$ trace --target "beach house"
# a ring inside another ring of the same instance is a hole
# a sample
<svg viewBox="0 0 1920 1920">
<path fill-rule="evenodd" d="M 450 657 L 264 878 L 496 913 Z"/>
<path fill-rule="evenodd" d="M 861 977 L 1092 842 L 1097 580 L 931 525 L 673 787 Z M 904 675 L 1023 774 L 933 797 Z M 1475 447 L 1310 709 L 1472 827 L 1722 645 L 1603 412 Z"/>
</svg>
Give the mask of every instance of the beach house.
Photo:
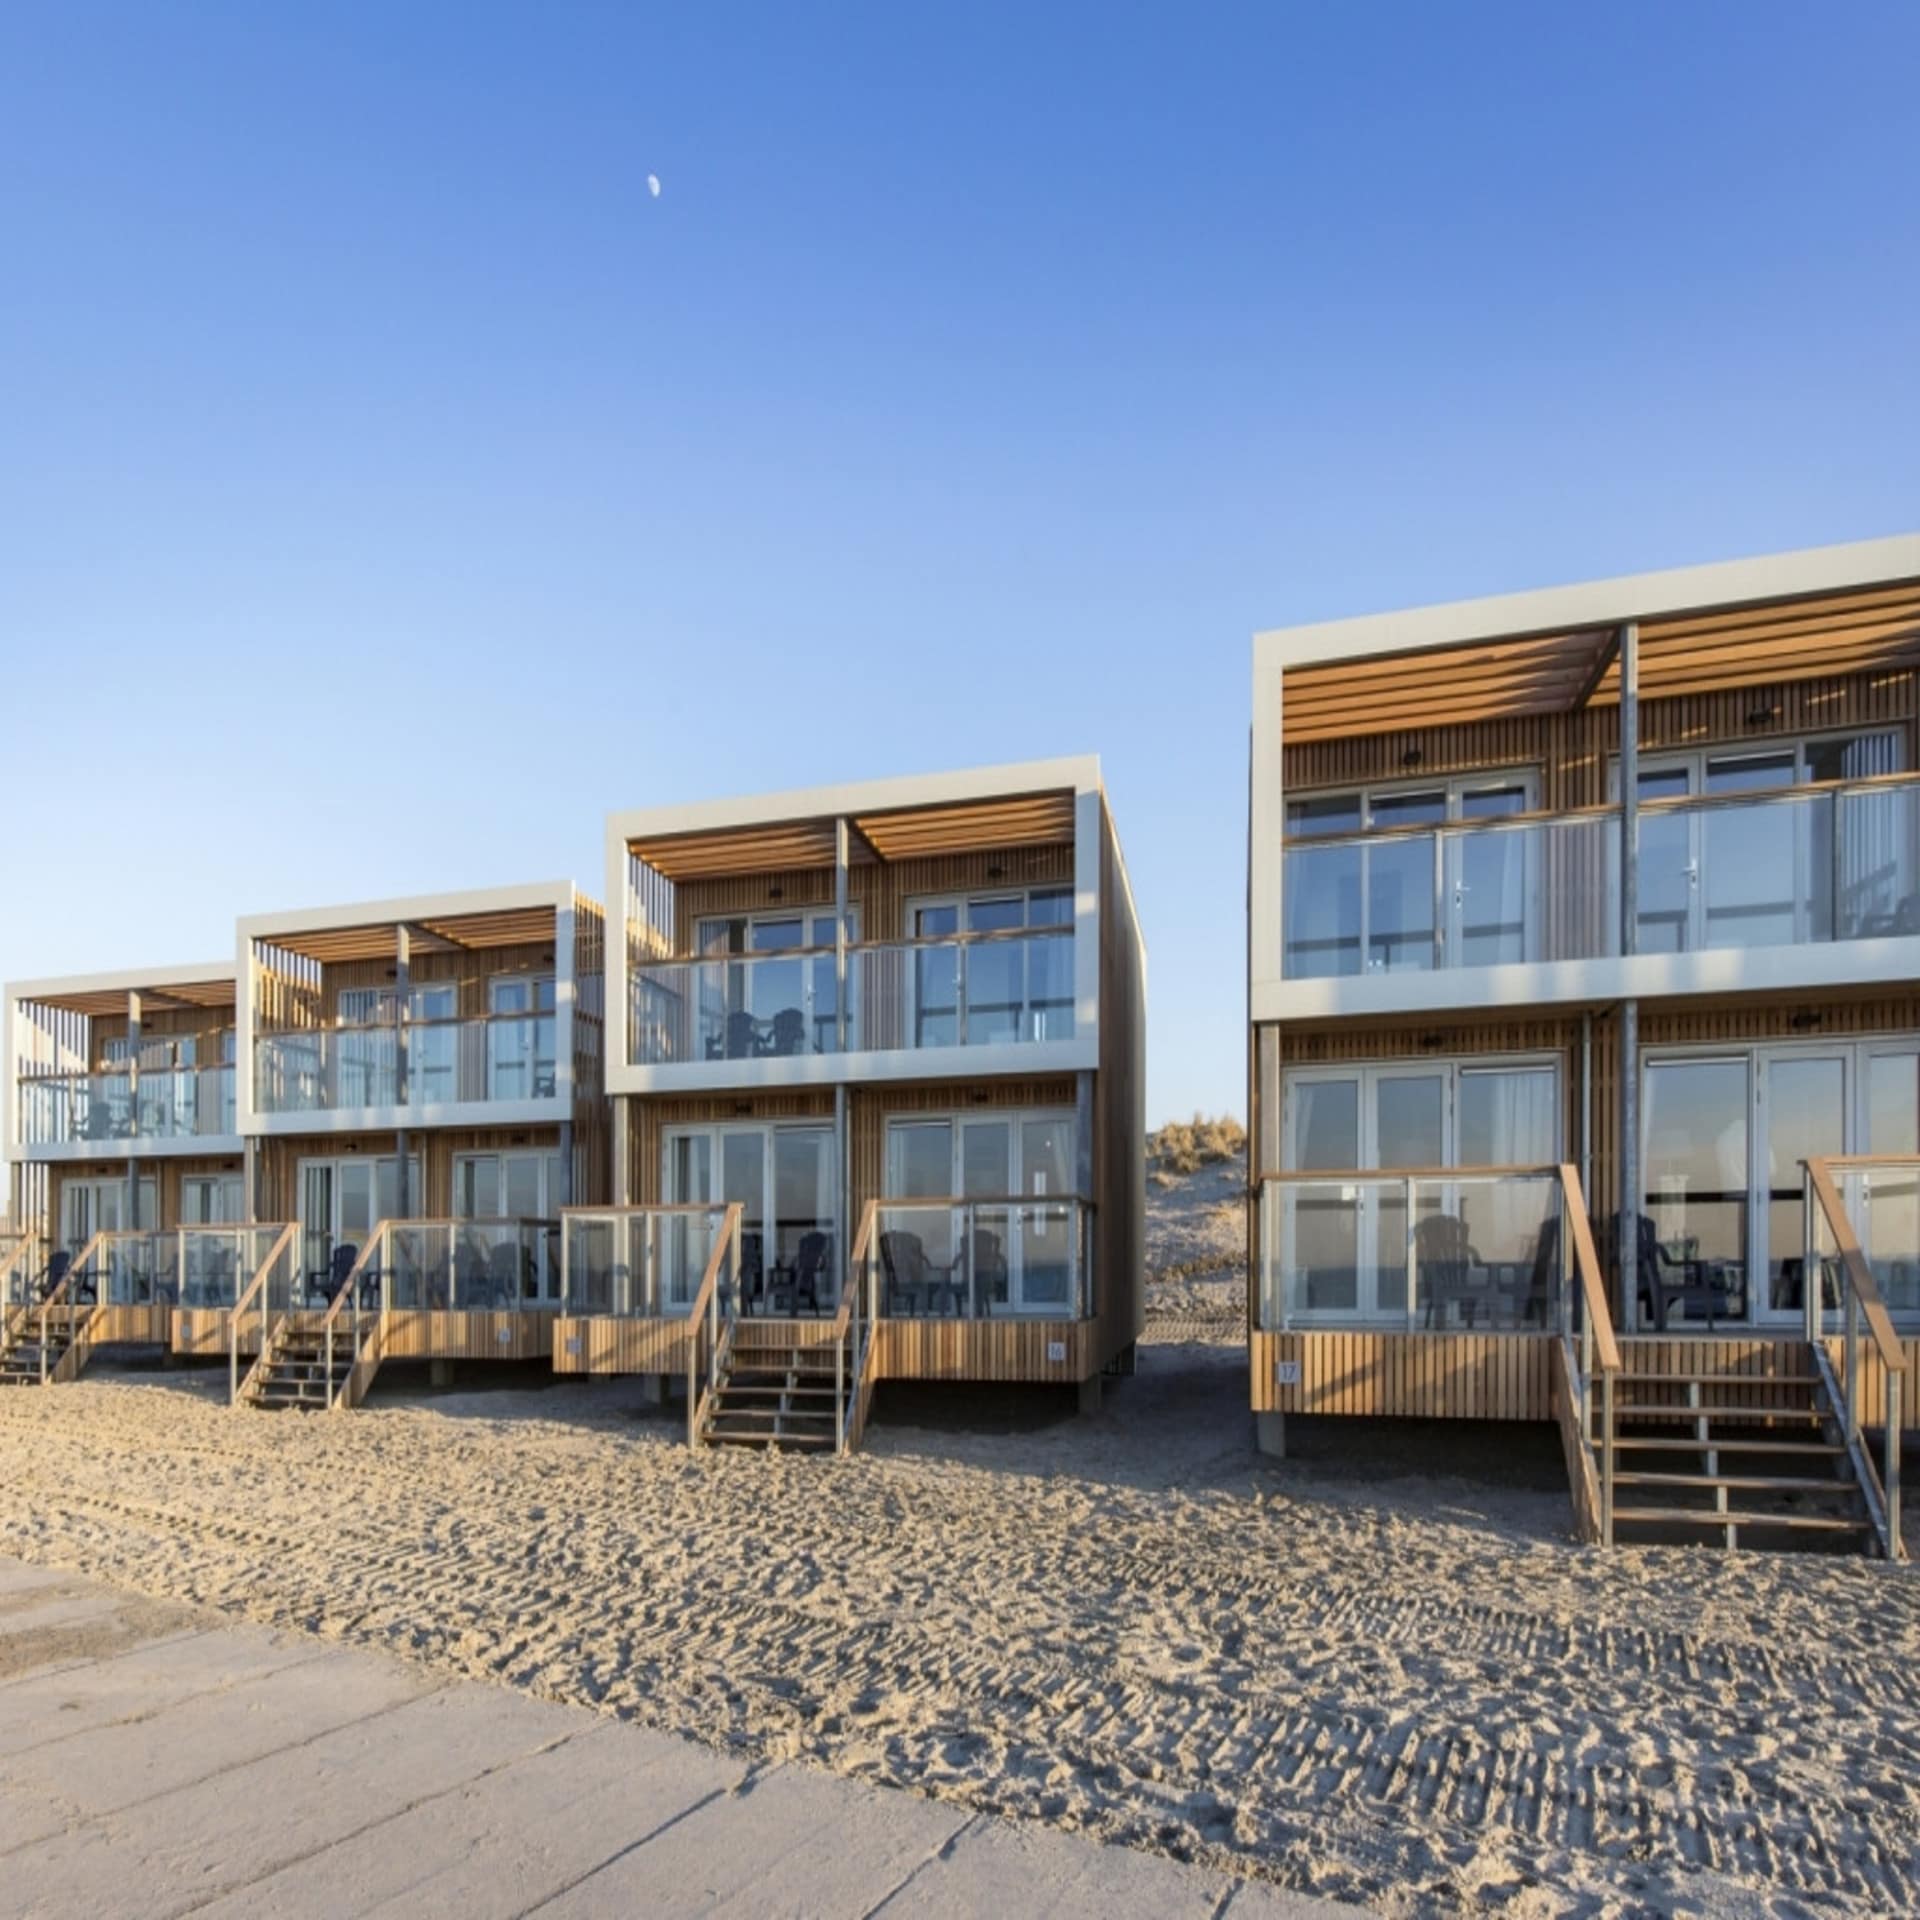
<svg viewBox="0 0 1920 1920">
<path fill-rule="evenodd" d="M 231 960 L 12 984 L 4 991 L 4 1136 L 16 1233 L 0 1250 L 0 1376 L 35 1382 L 75 1377 L 96 1348 L 108 1344 L 171 1345 L 176 1311 L 224 1285 L 246 1253 L 243 1156 L 235 1089 L 236 984 Z"/>
<path fill-rule="evenodd" d="M 1289 1413 L 1561 1422 L 1577 1513 L 1588 1534 L 1760 1542 L 1831 1537 L 1898 1553 L 1898 1435 L 1920 1393 L 1920 537 L 1904 537 L 1267 632 L 1254 639 L 1249 899 L 1250 1396 L 1263 1446 L 1281 1448 Z"/>
<path fill-rule="evenodd" d="M 603 1198 L 609 1160 L 602 1079 L 603 910 L 565 881 L 254 916 L 239 921 L 236 971 L 240 1069 L 236 1100 L 253 1220 L 277 1225 L 278 1238 L 231 1307 L 191 1329 L 196 1350 L 233 1351 L 238 1392 L 247 1400 L 353 1403 L 384 1361 L 545 1360 L 559 1299 L 561 1208 Z M 245 1380 L 238 1379 L 238 1354 L 252 1356 Z"/>
<path fill-rule="evenodd" d="M 1142 1320 L 1144 958 L 1134 905 L 1097 761 L 1088 757 L 615 814 L 606 828 L 612 935 L 607 948 L 607 1085 L 613 1101 L 612 1205 L 568 1214 L 556 1368 L 685 1381 L 692 1439 L 854 1446 L 879 1382 L 910 1379 L 1071 1386 L 1094 1405 L 1103 1373 L 1128 1369 Z"/>
</svg>

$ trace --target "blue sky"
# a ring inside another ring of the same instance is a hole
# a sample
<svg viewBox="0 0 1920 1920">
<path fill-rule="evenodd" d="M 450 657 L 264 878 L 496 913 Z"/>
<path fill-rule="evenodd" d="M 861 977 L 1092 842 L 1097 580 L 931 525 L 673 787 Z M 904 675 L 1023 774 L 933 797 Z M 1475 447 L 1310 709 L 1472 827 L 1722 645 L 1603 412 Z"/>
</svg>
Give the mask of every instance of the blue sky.
<svg viewBox="0 0 1920 1920">
<path fill-rule="evenodd" d="M 599 890 L 601 818 L 611 808 L 1063 752 L 1101 753 L 1151 945 L 1150 1118 L 1244 1104 L 1244 829 L 1250 632 L 1262 626 L 1920 527 L 1920 171 L 1912 134 L 1920 7 L 1897 5 L 1494 7 L 99 6 L 14 0 L 0 16 L 0 710 L 12 764 L 0 810 L 0 979 L 225 953 L 237 912 L 568 874 Z"/>
</svg>

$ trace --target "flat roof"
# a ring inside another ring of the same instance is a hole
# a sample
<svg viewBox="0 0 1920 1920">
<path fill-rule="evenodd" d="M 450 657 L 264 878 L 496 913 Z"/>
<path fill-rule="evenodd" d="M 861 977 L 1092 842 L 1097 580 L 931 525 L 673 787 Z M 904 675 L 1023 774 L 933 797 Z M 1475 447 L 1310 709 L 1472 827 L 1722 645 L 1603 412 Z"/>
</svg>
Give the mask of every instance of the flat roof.
<svg viewBox="0 0 1920 1920">
<path fill-rule="evenodd" d="M 405 923 L 420 952 L 467 950 L 525 944 L 555 938 L 558 914 L 582 897 L 569 879 L 484 889 L 379 900 L 245 916 L 237 924 L 242 942 L 258 941 L 326 964 L 393 957 L 397 947 L 396 927 Z"/>
</svg>

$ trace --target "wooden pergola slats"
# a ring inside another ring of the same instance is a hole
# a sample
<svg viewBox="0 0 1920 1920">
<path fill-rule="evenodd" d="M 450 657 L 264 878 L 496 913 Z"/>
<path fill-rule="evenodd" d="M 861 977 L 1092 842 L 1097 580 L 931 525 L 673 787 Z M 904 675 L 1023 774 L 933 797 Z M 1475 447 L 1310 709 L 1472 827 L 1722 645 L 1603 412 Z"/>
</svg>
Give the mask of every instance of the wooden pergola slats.
<svg viewBox="0 0 1920 1920">
<path fill-rule="evenodd" d="M 129 991 L 137 992 L 150 1009 L 173 1005 L 210 1009 L 230 1008 L 236 1005 L 235 983 L 231 978 L 200 983 L 172 984 L 164 988 L 140 988 L 61 993 L 32 997 L 31 1005 L 87 1017 L 117 1017 L 127 1014 Z"/>
<path fill-rule="evenodd" d="M 1612 628 L 1553 635 L 1527 634 L 1387 657 L 1295 667 L 1283 677 L 1283 736 L 1290 745 L 1398 731 L 1527 718 L 1619 703 L 1619 667 Z M 1875 671 L 1904 672 L 1920 667 L 1920 581 L 1902 581 L 1855 591 L 1717 609 L 1639 623 L 1639 689 L 1642 700 L 1703 695 Z"/>
<path fill-rule="evenodd" d="M 849 816 L 850 857 L 854 864 L 946 856 L 1042 844 L 1072 844 L 1075 830 L 1075 795 L 1068 790 L 958 805 L 938 806 Z M 822 818 L 629 842 L 630 853 L 673 882 L 835 866 L 837 820 Z"/>
<path fill-rule="evenodd" d="M 556 938 L 556 913 L 551 907 L 537 907 L 408 922 L 410 950 L 415 954 L 497 948 L 550 942 Z M 394 923 L 374 923 L 361 926 L 268 933 L 261 936 L 269 946 L 327 965 L 397 959 L 398 935 Z"/>
</svg>

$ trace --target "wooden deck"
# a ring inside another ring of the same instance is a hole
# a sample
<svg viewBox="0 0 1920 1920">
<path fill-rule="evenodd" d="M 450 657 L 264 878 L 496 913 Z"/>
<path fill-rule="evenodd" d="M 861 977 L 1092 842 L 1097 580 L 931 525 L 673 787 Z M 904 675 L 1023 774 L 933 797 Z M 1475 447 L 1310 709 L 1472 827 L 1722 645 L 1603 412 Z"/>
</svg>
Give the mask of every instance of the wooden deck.
<svg viewBox="0 0 1920 1920">
<path fill-rule="evenodd" d="M 1098 1321 L 881 1321 L 874 1340 L 877 1379 L 1075 1384 L 1100 1372 Z M 554 1371 L 572 1374 L 684 1373 L 687 1363 L 687 1330 L 685 1321 L 582 1317 L 554 1322 Z M 734 1324 L 734 1351 L 829 1344 L 833 1322 L 825 1319 L 748 1319 Z"/>
<path fill-rule="evenodd" d="M 544 1359 L 554 1352 L 555 1311 L 547 1310 L 496 1312 L 436 1312 L 396 1309 L 390 1314 L 382 1349 L 382 1362 L 447 1359 L 524 1361 Z M 223 1309 L 172 1310 L 171 1349 L 178 1354 L 212 1358 L 229 1353 L 229 1313 Z M 249 1313 L 242 1322 L 238 1350 L 249 1355 L 259 1350 L 259 1316 Z M 295 1326 L 319 1325 L 323 1315 L 317 1310 L 293 1316 Z"/>
<path fill-rule="evenodd" d="M 1331 1330 L 1252 1333 L 1250 1341 L 1251 1407 L 1256 1412 L 1475 1420 L 1546 1421 L 1555 1415 L 1551 1352 L 1556 1337 L 1540 1331 L 1497 1333 L 1444 1332 L 1418 1333 Z M 1788 1356 L 1803 1350 L 1797 1331 L 1673 1337 L 1621 1336 L 1624 1364 L 1633 1371 L 1682 1373 L 1693 1368 L 1752 1375 L 1759 1381 L 1788 1367 Z M 1920 1431 L 1920 1335 L 1905 1333 L 1901 1431 Z M 1868 1368 L 1861 1417 L 1870 1426 L 1884 1417 L 1883 1392 L 1877 1370 Z M 1837 1364 L 1840 1340 L 1826 1342 Z M 1298 1371 L 1282 1384 L 1281 1369 L 1290 1367 Z"/>
</svg>

